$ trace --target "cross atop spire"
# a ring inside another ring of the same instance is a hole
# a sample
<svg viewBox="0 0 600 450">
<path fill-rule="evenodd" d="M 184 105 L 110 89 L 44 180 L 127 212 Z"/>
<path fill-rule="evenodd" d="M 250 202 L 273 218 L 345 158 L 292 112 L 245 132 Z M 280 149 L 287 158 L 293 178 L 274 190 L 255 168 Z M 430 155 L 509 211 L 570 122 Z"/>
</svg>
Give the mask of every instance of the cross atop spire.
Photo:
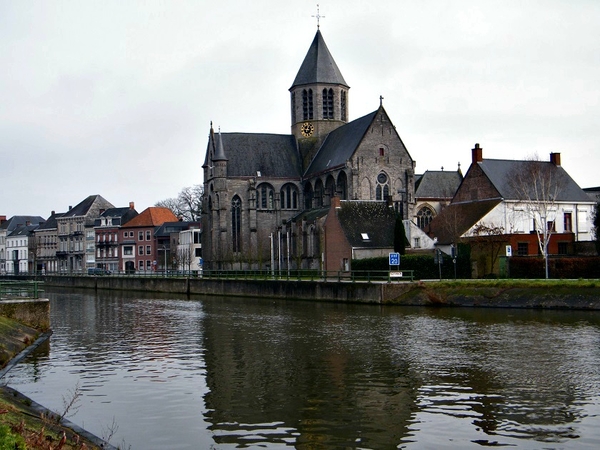
<svg viewBox="0 0 600 450">
<path fill-rule="evenodd" d="M 317 14 L 311 16 L 317 19 L 317 28 L 320 29 L 320 18 L 324 18 L 326 16 L 321 16 L 319 12 L 319 4 L 317 4 Z"/>
<path fill-rule="evenodd" d="M 383 100 L 384 98 L 381 94 L 379 98 L 380 100 L 380 107 L 382 106 Z"/>
</svg>

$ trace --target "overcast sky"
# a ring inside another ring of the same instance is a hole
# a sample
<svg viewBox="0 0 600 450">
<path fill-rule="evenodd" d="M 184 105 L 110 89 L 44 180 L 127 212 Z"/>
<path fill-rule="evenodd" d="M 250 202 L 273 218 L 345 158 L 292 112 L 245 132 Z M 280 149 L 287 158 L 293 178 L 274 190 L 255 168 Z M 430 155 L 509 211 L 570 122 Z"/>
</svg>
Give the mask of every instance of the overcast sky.
<svg viewBox="0 0 600 450">
<path fill-rule="evenodd" d="M 64 212 L 91 194 L 100 194 L 116 206 L 126 206 L 133 200 L 139 212 L 158 201 L 177 195 L 181 188 L 202 183 L 202 166 L 211 119 L 224 132 L 290 133 L 289 89 L 316 31 L 317 2 L 269 0 L 171 1 L 34 1 L 0 0 L 0 215 L 49 215 L 51 211 Z M 349 98 L 350 120 L 375 111 L 380 98 L 416 164 L 418 174 L 428 170 L 456 170 L 459 161 L 465 173 L 470 163 L 470 149 L 479 142 L 485 158 L 524 159 L 535 154 L 546 160 L 550 152 L 561 152 L 563 166 L 582 187 L 600 186 L 600 0 L 468 0 L 372 1 L 320 0 L 321 32 L 350 89 Z"/>
</svg>

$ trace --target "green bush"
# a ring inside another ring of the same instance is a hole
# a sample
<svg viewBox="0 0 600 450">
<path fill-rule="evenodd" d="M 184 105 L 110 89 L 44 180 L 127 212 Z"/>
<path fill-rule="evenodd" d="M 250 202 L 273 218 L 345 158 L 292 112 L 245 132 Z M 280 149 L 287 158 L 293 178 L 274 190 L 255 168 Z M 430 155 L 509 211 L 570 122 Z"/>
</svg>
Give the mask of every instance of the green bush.
<svg viewBox="0 0 600 450">
<path fill-rule="evenodd" d="M 401 256 L 400 270 L 413 270 L 415 279 L 434 279 L 439 278 L 440 274 L 438 265 L 434 263 L 434 258 L 433 254 L 407 254 Z M 388 257 L 379 257 L 356 260 L 352 260 L 352 271 L 358 271 L 381 270 L 390 270 Z M 456 270 L 457 272 L 456 277 L 462 279 L 471 278 L 470 259 L 470 248 L 466 245 L 459 245 Z M 443 262 L 441 266 L 442 278 L 447 279 L 454 279 L 454 266 L 452 259 L 449 255 L 443 255 Z"/>
<path fill-rule="evenodd" d="M 549 260 L 549 274 L 550 278 L 561 279 L 593 279 L 600 278 L 600 257 L 551 257 Z M 509 272 L 511 278 L 545 278 L 545 270 L 544 259 L 541 257 L 514 257 L 509 259 Z"/>
</svg>

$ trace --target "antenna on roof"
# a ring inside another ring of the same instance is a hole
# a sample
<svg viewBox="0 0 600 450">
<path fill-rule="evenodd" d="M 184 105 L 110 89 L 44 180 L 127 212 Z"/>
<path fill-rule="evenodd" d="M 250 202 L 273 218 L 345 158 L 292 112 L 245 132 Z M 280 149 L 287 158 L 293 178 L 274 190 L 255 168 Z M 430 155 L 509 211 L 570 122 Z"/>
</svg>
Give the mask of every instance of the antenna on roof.
<svg viewBox="0 0 600 450">
<path fill-rule="evenodd" d="M 317 4 L 317 14 L 315 15 L 310 16 L 313 17 L 317 19 L 317 28 L 320 29 L 320 18 L 324 18 L 326 16 L 321 16 L 319 12 L 319 4 Z"/>
</svg>

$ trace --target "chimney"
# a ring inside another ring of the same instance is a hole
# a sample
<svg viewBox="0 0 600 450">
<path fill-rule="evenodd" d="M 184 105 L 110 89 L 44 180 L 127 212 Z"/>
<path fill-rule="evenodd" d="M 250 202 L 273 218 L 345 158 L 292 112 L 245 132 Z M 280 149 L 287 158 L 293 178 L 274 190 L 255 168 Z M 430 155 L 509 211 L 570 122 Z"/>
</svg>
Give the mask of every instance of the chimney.
<svg viewBox="0 0 600 450">
<path fill-rule="evenodd" d="M 131 209 L 131 210 L 135 209 L 135 207 L 134 202 L 130 201 L 132 202 L 129 202 L 129 209 Z"/>
<path fill-rule="evenodd" d="M 551 162 L 556 166 L 561 166 L 561 157 L 560 153 L 556 153 L 552 152 L 550 154 L 550 162 Z"/>
<path fill-rule="evenodd" d="M 4 215 L 0 215 L 0 224 L 1 224 L 6 221 L 6 216 Z"/>
<path fill-rule="evenodd" d="M 337 209 L 341 208 L 341 201 L 339 196 L 335 195 L 331 198 L 331 208 L 335 208 Z"/>
<path fill-rule="evenodd" d="M 474 164 L 480 162 L 482 162 L 483 159 L 482 154 L 482 150 L 484 149 L 480 148 L 480 147 L 479 143 L 475 143 L 475 148 L 472 149 L 472 163 Z"/>
</svg>

